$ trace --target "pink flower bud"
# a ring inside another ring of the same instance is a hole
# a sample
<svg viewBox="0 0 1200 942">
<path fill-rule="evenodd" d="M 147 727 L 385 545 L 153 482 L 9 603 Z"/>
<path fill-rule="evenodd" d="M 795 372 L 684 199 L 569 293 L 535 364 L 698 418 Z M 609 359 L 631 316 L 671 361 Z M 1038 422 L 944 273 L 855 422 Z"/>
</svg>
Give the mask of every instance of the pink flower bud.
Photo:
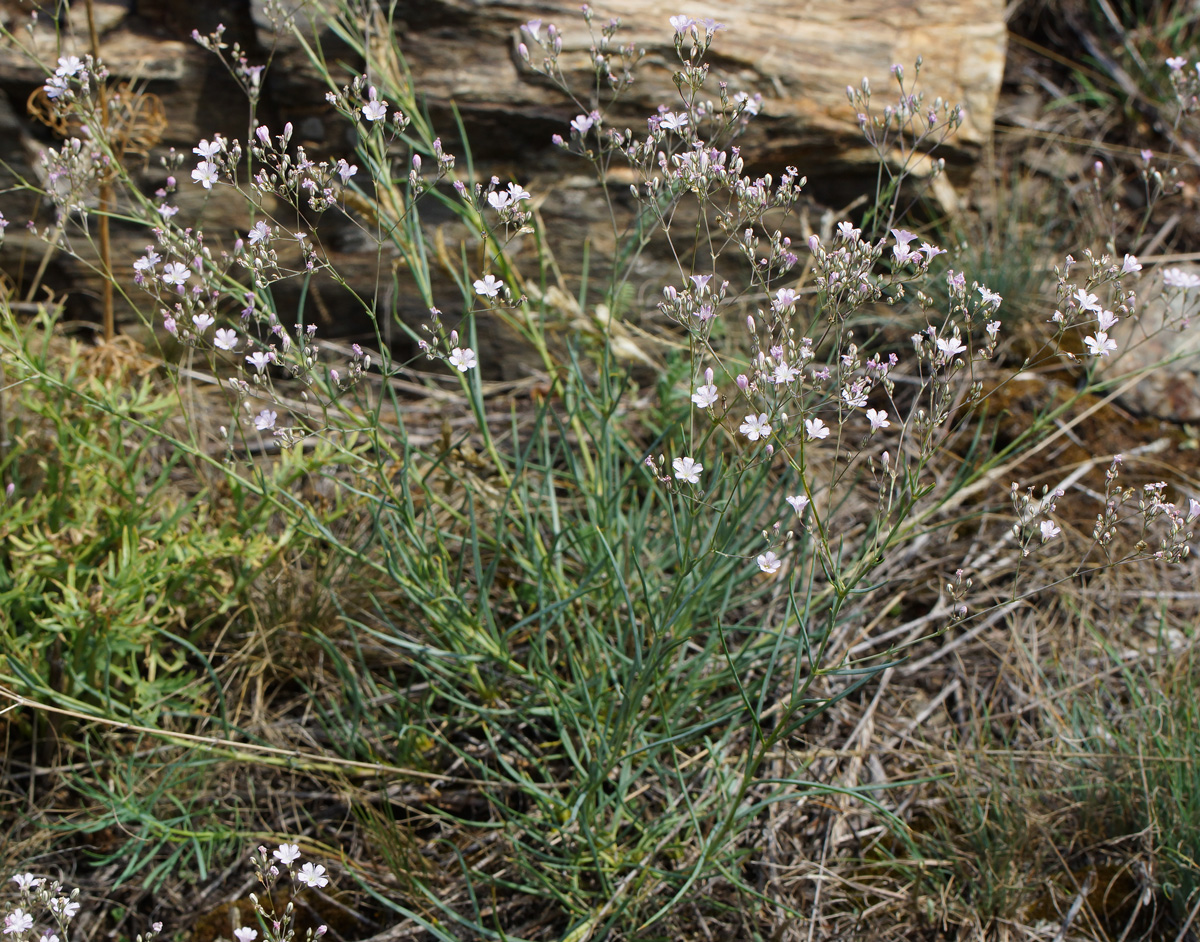
<svg viewBox="0 0 1200 942">
<path fill-rule="evenodd" d="M 810 251 L 815 254 L 819 252 L 820 244 L 819 238 L 815 233 L 809 237 L 808 244 Z"/>
<path fill-rule="evenodd" d="M 748 377 L 744 374 L 739 374 L 736 378 L 736 384 L 740 390 L 745 391 L 748 389 L 749 383 Z"/>
<path fill-rule="evenodd" d="M 711 385 L 713 380 L 714 372 L 712 368 L 707 368 L 704 373 L 706 384 Z"/>
<path fill-rule="evenodd" d="M 418 172 L 421 170 L 422 162 L 421 156 L 418 154 L 414 154 L 412 158 L 412 166 L 413 170 Z"/>
<path fill-rule="evenodd" d="M 260 125 L 254 130 L 257 137 L 262 144 L 267 145 L 270 143 L 270 135 L 269 128 L 265 125 Z"/>
<path fill-rule="evenodd" d="M 749 332 L 753 334 L 756 332 L 756 325 L 753 316 L 747 315 L 746 321 L 747 327 Z"/>
</svg>

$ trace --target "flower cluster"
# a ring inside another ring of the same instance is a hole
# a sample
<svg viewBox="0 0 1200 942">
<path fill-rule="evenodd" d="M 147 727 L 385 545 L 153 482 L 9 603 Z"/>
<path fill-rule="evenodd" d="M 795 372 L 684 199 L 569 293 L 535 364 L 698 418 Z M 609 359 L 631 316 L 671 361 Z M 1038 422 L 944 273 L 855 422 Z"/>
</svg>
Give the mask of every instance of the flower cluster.
<svg viewBox="0 0 1200 942">
<path fill-rule="evenodd" d="M 78 888 L 66 892 L 63 883 L 29 873 L 23 873 L 11 877 L 20 894 L 14 905 L 6 906 L 3 924 L 3 935 L 6 941 L 19 942 L 58 942 L 69 937 L 69 925 L 81 908 Z M 148 942 L 162 927 L 157 923 L 153 933 L 144 937 L 139 936 L 138 942 Z"/>
</svg>

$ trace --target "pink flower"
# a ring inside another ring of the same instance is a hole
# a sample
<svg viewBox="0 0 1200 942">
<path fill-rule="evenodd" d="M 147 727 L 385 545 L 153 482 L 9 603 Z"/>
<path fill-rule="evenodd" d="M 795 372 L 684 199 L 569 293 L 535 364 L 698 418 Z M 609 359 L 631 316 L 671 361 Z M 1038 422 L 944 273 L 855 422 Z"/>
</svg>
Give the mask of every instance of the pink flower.
<svg viewBox="0 0 1200 942">
<path fill-rule="evenodd" d="M 197 330 L 202 334 L 214 323 L 214 318 L 210 315 L 206 313 L 201 313 L 193 316 L 193 322 Z"/>
<path fill-rule="evenodd" d="M 260 431 L 268 430 L 274 428 L 278 413 L 264 408 L 254 419 L 255 428 Z"/>
<path fill-rule="evenodd" d="M 1054 525 L 1052 521 L 1048 520 L 1044 520 L 1039 523 L 1040 534 L 1043 543 L 1057 536 L 1061 533 L 1061 528 Z"/>
<path fill-rule="evenodd" d="M 866 410 L 866 416 L 870 423 L 872 432 L 889 427 L 890 424 L 887 412 L 873 409 Z"/>
<path fill-rule="evenodd" d="M 358 169 L 356 165 L 348 164 L 345 159 L 339 159 L 338 163 L 336 167 L 337 172 L 341 179 L 344 186 L 352 176 L 356 173 Z"/>
<path fill-rule="evenodd" d="M 238 343 L 238 338 L 237 334 L 233 329 L 223 328 L 217 330 L 214 336 L 214 345 L 219 349 L 230 351 L 234 350 Z"/>
<path fill-rule="evenodd" d="M 587 132 L 594 124 L 594 119 L 587 115 L 582 114 L 577 116 L 570 122 L 572 129 L 581 135 Z"/>
<path fill-rule="evenodd" d="M 237 942 L 254 942 L 258 934 L 256 929 L 246 927 L 243 927 L 233 930 Z"/>
</svg>

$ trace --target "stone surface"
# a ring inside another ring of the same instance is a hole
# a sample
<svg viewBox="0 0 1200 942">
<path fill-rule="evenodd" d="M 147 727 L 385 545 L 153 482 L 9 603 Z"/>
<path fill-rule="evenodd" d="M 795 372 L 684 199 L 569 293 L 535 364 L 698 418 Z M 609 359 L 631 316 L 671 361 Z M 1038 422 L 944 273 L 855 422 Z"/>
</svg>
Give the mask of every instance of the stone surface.
<svg viewBox="0 0 1200 942">
<path fill-rule="evenodd" d="M 966 105 L 967 122 L 947 157 L 965 170 L 989 133 L 1006 50 L 1002 0 L 848 0 L 832 3 L 741 0 L 688 7 L 689 16 L 711 16 L 728 24 L 714 45 L 712 82 L 727 80 L 731 91 L 761 92 L 765 106 L 741 144 L 750 164 L 762 173 L 790 164 L 823 181 L 816 197 L 834 202 L 827 184 L 836 179 L 851 198 L 874 184 L 863 165 L 876 159 L 864 146 L 843 89 L 869 75 L 880 109 L 895 96 L 888 66 L 925 56 L 920 88 Z M 515 177 L 545 197 L 541 212 L 557 238 L 553 250 L 568 279 L 579 270 L 584 241 L 591 241 L 593 278 L 602 277 L 603 246 L 611 240 L 606 202 L 594 183 L 577 185 L 586 165 L 549 142 L 581 108 L 522 63 L 516 49 L 520 24 L 534 17 L 559 23 L 566 39 L 563 63 L 576 88 L 587 88 L 587 31 L 574 0 L 400 0 L 391 26 L 439 130 L 457 153 L 451 103 L 462 113 L 479 173 Z M 166 178 L 158 159 L 170 146 L 188 154 L 197 141 L 218 132 L 244 140 L 250 119 L 246 101 L 219 61 L 191 40 L 191 30 L 227 26 L 226 42 L 240 42 L 252 62 L 272 61 L 257 117 L 275 129 L 290 119 L 313 157 L 353 157 L 351 131 L 324 101 L 325 86 L 298 41 L 273 36 L 265 0 L 96 0 L 102 53 L 115 81 L 127 80 L 161 98 L 168 122 L 160 145 L 146 158 L 129 158 L 143 192 L 153 192 Z M 617 37 L 647 49 L 637 83 L 618 108 L 617 119 L 637 128 L 659 103 L 678 100 L 670 75 L 674 51 L 668 10 L 652 0 L 616 0 L 596 4 L 597 18 L 620 17 L 625 25 Z M 14 45 L 0 43 L 0 158 L 25 179 L 37 180 L 37 154 L 57 142 L 51 131 L 26 117 L 26 99 L 45 79 L 45 71 Z M 227 246 L 248 224 L 245 208 L 230 191 L 208 196 L 185 179 L 178 201 L 184 225 L 204 225 L 211 245 Z M 53 211 L 26 192 L 0 192 L 0 209 L 11 223 L 1 263 L 20 280 L 36 268 L 44 247 L 21 227 L 31 217 L 44 227 Z M 377 281 L 377 255 L 346 217 L 329 213 L 318 233 L 355 290 L 369 298 Z M 74 237 L 82 262 L 61 253 L 49 263 L 48 282 L 72 296 L 72 316 L 94 316 L 100 281 L 86 240 Z M 74 0 L 57 19 L 42 14 L 32 36 L 47 62 L 59 51 L 81 53 L 88 47 L 83 0 Z M 345 290 L 317 280 L 308 294 L 337 333 L 361 334 L 368 324 Z M 152 239 L 147 230 L 113 221 L 113 260 L 124 291 L 137 299 L 130 264 Z M 315 30 L 300 0 L 284 0 L 295 11 L 309 42 L 319 40 L 330 62 L 361 70 L 365 66 L 335 36 Z M 636 309 L 648 309 L 670 272 L 669 260 L 647 254 L 638 273 Z M 30 0 L 0 0 L 0 18 L 19 36 L 28 37 Z M 425 315 L 402 282 L 390 308 L 410 325 Z M 518 375 L 520 371 L 499 334 L 487 340 Z M 628 213 L 618 186 L 614 195 L 619 215 Z M 446 278 L 446 298 L 457 305 L 452 283 Z M 449 227 L 447 241 L 464 235 Z M 337 0 L 317 0 L 329 10 Z"/>
</svg>

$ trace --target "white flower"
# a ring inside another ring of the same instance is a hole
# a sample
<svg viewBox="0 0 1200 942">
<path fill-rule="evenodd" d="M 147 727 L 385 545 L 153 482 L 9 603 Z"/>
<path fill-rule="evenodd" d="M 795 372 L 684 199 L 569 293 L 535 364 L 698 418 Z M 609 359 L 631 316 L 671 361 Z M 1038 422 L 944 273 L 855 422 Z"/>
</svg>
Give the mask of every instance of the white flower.
<svg viewBox="0 0 1200 942">
<path fill-rule="evenodd" d="M 55 100 L 61 97 L 67 92 L 69 84 L 67 77 L 55 75 L 49 78 L 44 86 L 45 93 L 51 100 Z"/>
<path fill-rule="evenodd" d="M 326 872 L 323 866 L 310 863 L 305 863 L 297 875 L 297 880 L 307 886 L 318 888 L 326 886 L 329 881 L 323 874 Z"/>
<path fill-rule="evenodd" d="M 1096 295 L 1088 293 L 1085 289 L 1079 288 L 1071 297 L 1077 304 L 1081 310 L 1094 311 L 1101 310 L 1097 302 L 1098 299 Z"/>
<path fill-rule="evenodd" d="M 207 140 L 201 140 L 198 146 L 193 149 L 193 153 L 202 157 L 206 161 L 221 153 L 223 149 L 220 137 L 211 142 Z"/>
<path fill-rule="evenodd" d="M 369 97 L 370 101 L 362 107 L 362 114 L 365 119 L 372 122 L 378 121 L 384 119 L 387 113 L 387 104 L 386 100 L 377 100 L 377 92 L 375 86 L 369 87 Z"/>
<path fill-rule="evenodd" d="M 202 334 L 214 323 L 214 318 L 210 315 L 205 313 L 193 315 L 193 322 L 197 330 Z"/>
<path fill-rule="evenodd" d="M 493 298 L 497 297 L 503 285 L 494 275 L 489 274 L 480 280 L 475 280 L 473 284 L 475 290 L 478 295 Z"/>
<path fill-rule="evenodd" d="M 258 934 L 256 929 L 245 927 L 234 929 L 234 933 L 237 942 L 254 942 Z"/>
<path fill-rule="evenodd" d="M 880 429 L 889 427 L 890 423 L 887 412 L 880 410 L 870 409 L 866 411 L 866 416 L 870 423 L 872 432 Z"/>
<path fill-rule="evenodd" d="M 1200 518 L 1200 500 L 1189 498 L 1189 508 L 1187 516 L 1187 522 L 1192 522 L 1199 518 Z"/>
<path fill-rule="evenodd" d="M 33 916 L 20 908 L 16 908 L 6 915 L 5 920 L 4 934 L 14 934 L 26 932 L 33 928 Z"/>
<path fill-rule="evenodd" d="M 594 125 L 594 120 L 588 115 L 577 115 L 571 122 L 571 127 L 581 135 L 587 132 Z"/>
<path fill-rule="evenodd" d="M 352 176 L 356 173 L 358 169 L 356 165 L 348 164 L 345 159 L 339 159 L 336 169 L 344 186 Z"/>
<path fill-rule="evenodd" d="M 132 264 L 135 271 L 144 272 L 153 271 L 155 267 L 161 258 L 152 248 L 148 247 L 146 255 L 139 258 Z"/>
<path fill-rule="evenodd" d="M 1039 523 L 1040 534 L 1043 543 L 1057 536 L 1061 533 L 1061 528 L 1054 525 L 1052 521 L 1048 520 L 1044 520 Z"/>
<path fill-rule="evenodd" d="M 809 441 L 825 439 L 829 437 L 831 431 L 820 418 L 813 418 L 805 421 L 805 427 L 807 436 Z"/>
<path fill-rule="evenodd" d="M 518 184 L 511 181 L 508 185 L 509 196 L 514 204 L 523 200 L 529 200 L 532 195 Z"/>
<path fill-rule="evenodd" d="M 800 374 L 800 370 L 797 368 L 788 364 L 784 361 L 780 361 L 774 368 L 773 373 L 772 380 L 774 384 L 786 384 L 795 380 Z"/>
<path fill-rule="evenodd" d="M 682 34 L 696 23 L 692 18 L 680 14 L 669 17 L 669 22 L 675 31 L 676 35 Z"/>
<path fill-rule="evenodd" d="M 772 551 L 768 551 L 756 557 L 756 561 L 761 571 L 765 573 L 772 574 L 779 570 L 781 565 L 781 561 L 777 555 Z"/>
<path fill-rule="evenodd" d="M 660 117 L 659 122 L 660 128 L 670 131 L 680 131 L 687 127 L 689 120 L 688 115 L 681 113 L 667 112 Z"/>
<path fill-rule="evenodd" d="M 260 373 L 270 363 L 274 360 L 274 354 L 270 352 L 255 351 L 255 352 L 245 357 L 246 362 L 252 364 Z M 281 845 L 282 848 L 289 845 Z"/>
<path fill-rule="evenodd" d="M 718 391 L 714 384 L 707 384 L 698 387 L 690 399 L 700 408 L 708 408 L 714 405 L 718 400 Z"/>
<path fill-rule="evenodd" d="M 277 413 L 267 409 L 263 409 L 254 419 L 255 428 L 260 431 L 268 430 L 274 428 L 277 418 Z"/>
<path fill-rule="evenodd" d="M 285 866 L 289 866 L 301 857 L 300 850 L 297 844 L 292 844 L 282 843 L 272 854 L 273 857 Z"/>
<path fill-rule="evenodd" d="M 177 262 L 171 262 L 166 264 L 162 276 L 164 283 L 181 286 L 186 283 L 192 274 L 191 270 L 184 264 Z"/>
<path fill-rule="evenodd" d="M 746 417 L 739 430 L 743 434 L 751 441 L 756 441 L 761 438 L 766 439 L 771 433 L 772 429 L 766 413 L 761 413 L 757 416 L 751 415 Z"/>
<path fill-rule="evenodd" d="M 217 330 L 214 336 L 214 345 L 219 349 L 230 351 L 234 350 L 238 343 L 238 337 L 235 330 L 227 328 L 222 328 Z"/>
<path fill-rule="evenodd" d="M 1125 254 L 1121 270 L 1123 274 L 1133 273 L 1141 270 L 1142 266 L 1136 257 L 1132 255 Z"/>
<path fill-rule="evenodd" d="M 860 384 L 857 383 L 852 386 L 843 389 L 841 394 L 844 402 L 849 408 L 862 408 L 866 406 L 868 400 L 866 392 Z"/>
<path fill-rule="evenodd" d="M 487 195 L 487 201 L 494 211 L 500 211 L 508 207 L 512 201 L 511 195 L 506 191 L 493 191 Z"/>
<path fill-rule="evenodd" d="M 793 508 L 797 514 L 802 514 L 810 502 L 809 498 L 804 495 L 796 495 L 794 496 L 786 496 L 785 499 Z"/>
<path fill-rule="evenodd" d="M 775 300 L 772 302 L 772 306 L 776 312 L 782 313 L 795 304 L 797 293 L 794 289 L 782 288 L 776 292 Z"/>
<path fill-rule="evenodd" d="M 959 353 L 965 352 L 966 348 L 957 335 L 949 339 L 943 338 L 939 338 L 936 343 L 939 350 L 943 355 L 946 361 L 950 360 Z"/>
<path fill-rule="evenodd" d="M 997 293 L 990 290 L 985 286 L 980 286 L 978 290 L 982 298 L 983 303 L 992 305 L 993 309 L 999 308 L 1003 298 Z"/>
<path fill-rule="evenodd" d="M 844 241 L 849 242 L 857 241 L 861 234 L 861 229 L 853 227 L 851 223 L 847 221 L 841 221 L 837 226 L 840 238 Z"/>
<path fill-rule="evenodd" d="M 477 366 L 476 356 L 474 352 L 471 348 L 459 348 L 455 347 L 449 355 L 449 362 L 459 371 L 464 373 Z"/>
<path fill-rule="evenodd" d="M 1103 331 L 1097 331 L 1096 335 L 1087 337 L 1083 340 L 1088 349 L 1088 354 L 1095 356 L 1106 356 L 1111 352 L 1116 350 L 1118 345 L 1116 341 L 1108 337 L 1107 333 Z"/>
<path fill-rule="evenodd" d="M 65 57 L 60 57 L 57 61 L 58 67 L 55 72 L 55 76 L 66 77 L 76 76 L 83 68 L 83 62 L 76 56 L 70 55 Z"/>
<path fill-rule="evenodd" d="M 248 233 L 248 240 L 251 245 L 255 245 L 261 242 L 265 244 L 270 238 L 271 232 L 270 228 L 265 222 L 260 220 L 254 226 Z"/>
<path fill-rule="evenodd" d="M 37 877 L 31 873 L 21 874 L 15 875 L 10 879 L 17 884 L 19 889 L 23 891 L 36 888 L 42 884 L 42 879 Z"/>
<path fill-rule="evenodd" d="M 674 478 L 692 484 L 698 484 L 700 474 L 703 470 L 703 465 L 691 458 L 686 457 L 675 458 L 672 463 L 675 473 Z"/>
<path fill-rule="evenodd" d="M 1163 271 L 1163 283 L 1168 287 L 1176 287 L 1186 289 L 1200 287 L 1200 276 L 1177 268 L 1173 268 Z"/>
<path fill-rule="evenodd" d="M 66 897 L 58 897 L 51 900 L 47 904 L 52 913 L 66 920 L 73 918 L 79 911 L 81 907 L 79 903 Z"/>
<path fill-rule="evenodd" d="M 191 173 L 193 181 L 200 183 L 206 189 L 211 189 L 213 183 L 218 180 L 218 169 L 216 164 L 207 160 L 202 160 Z"/>
<path fill-rule="evenodd" d="M 1117 323 L 1118 319 L 1114 312 L 1107 310 L 1101 310 L 1096 317 L 1098 329 L 1102 331 L 1107 331 Z"/>
<path fill-rule="evenodd" d="M 1168 57 L 1165 61 L 1169 68 L 1174 71 L 1182 70 L 1187 63 L 1186 57 Z"/>
</svg>

